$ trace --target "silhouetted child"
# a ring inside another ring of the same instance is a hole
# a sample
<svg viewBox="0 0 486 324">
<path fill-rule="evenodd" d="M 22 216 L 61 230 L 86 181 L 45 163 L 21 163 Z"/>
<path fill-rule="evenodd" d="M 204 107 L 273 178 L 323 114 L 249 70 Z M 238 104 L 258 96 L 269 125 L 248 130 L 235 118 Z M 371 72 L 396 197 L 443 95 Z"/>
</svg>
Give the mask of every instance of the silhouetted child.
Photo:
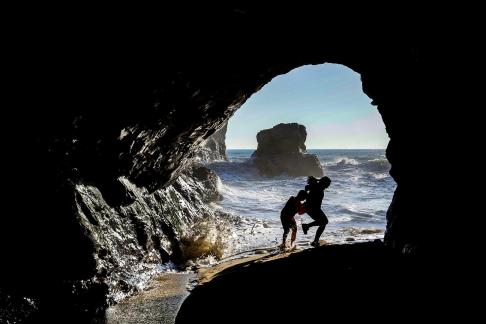
<svg viewBox="0 0 486 324">
<path fill-rule="evenodd" d="M 281 220 L 284 231 L 283 235 L 283 239 L 282 243 L 280 247 L 285 249 L 287 236 L 290 230 L 292 230 L 291 241 L 290 247 L 292 247 L 296 238 L 297 230 L 297 225 L 294 217 L 297 212 L 300 216 L 305 213 L 304 206 L 302 203 L 307 197 L 307 193 L 303 190 L 298 192 L 297 197 L 291 196 L 284 207 L 281 212 Z"/>
</svg>

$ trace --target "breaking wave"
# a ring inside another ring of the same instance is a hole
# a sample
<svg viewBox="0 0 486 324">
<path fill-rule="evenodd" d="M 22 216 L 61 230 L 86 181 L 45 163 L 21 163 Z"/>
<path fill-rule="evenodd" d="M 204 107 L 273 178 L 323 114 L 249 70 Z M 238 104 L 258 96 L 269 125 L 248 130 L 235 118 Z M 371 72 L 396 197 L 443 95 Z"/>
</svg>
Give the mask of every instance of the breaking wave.
<svg viewBox="0 0 486 324">
<path fill-rule="evenodd" d="M 389 162 L 384 158 L 377 158 L 369 160 L 363 161 L 359 161 L 353 158 L 343 157 L 327 163 L 323 163 L 323 166 L 329 170 L 336 171 L 354 169 L 358 169 L 365 172 L 369 172 L 382 174 L 387 172 L 390 168 Z"/>
</svg>

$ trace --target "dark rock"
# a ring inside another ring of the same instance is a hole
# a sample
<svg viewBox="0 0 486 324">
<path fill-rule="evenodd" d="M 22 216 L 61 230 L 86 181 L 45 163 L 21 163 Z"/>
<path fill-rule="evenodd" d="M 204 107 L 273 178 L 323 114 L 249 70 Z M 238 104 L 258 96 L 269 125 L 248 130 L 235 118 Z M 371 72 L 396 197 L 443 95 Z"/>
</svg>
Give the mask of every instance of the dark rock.
<svg viewBox="0 0 486 324">
<path fill-rule="evenodd" d="M 474 92 L 465 78 L 456 77 L 454 71 L 477 70 L 463 65 L 480 65 L 473 54 L 463 61 L 458 53 L 468 54 L 454 36 L 463 34 L 449 31 L 459 25 L 439 24 L 427 19 L 433 29 L 426 26 L 413 13 L 403 20 L 379 11 L 379 17 L 365 14 L 333 21 L 333 9 L 296 3 L 265 6 L 260 3 L 256 6 L 233 7 L 190 6 L 156 13 L 141 24 L 131 24 L 129 31 L 118 20 L 123 15 L 69 15 L 29 13 L 27 8 L 15 21 L 16 41 L 6 60 L 14 72 L 8 79 L 2 120 L 3 186 L 0 245 L 5 266 L 0 285 L 27 295 L 53 291 L 63 283 L 82 282 L 96 278 L 101 261 L 107 267 L 131 276 L 139 271 L 139 257 L 150 259 L 150 253 L 140 247 L 128 213 L 133 213 L 145 226 L 147 246 L 157 246 L 152 237 L 158 237 L 161 245 L 153 250 L 155 255 L 174 254 L 180 233 L 191 230 L 191 219 L 179 203 L 178 198 L 190 207 L 198 200 L 198 194 L 183 194 L 170 185 L 179 182 L 180 188 L 188 188 L 196 183 L 181 173 L 192 163 L 193 152 L 253 94 L 275 77 L 307 64 L 337 63 L 345 65 L 361 75 L 363 89 L 380 113 L 390 138 L 386 156 L 392 165 L 390 173 L 398 185 L 388 215 L 387 244 L 400 250 L 409 243 L 426 248 L 431 254 L 451 252 L 443 243 L 454 233 L 461 218 L 459 198 L 449 199 L 452 188 L 473 188 L 456 183 L 463 178 L 457 175 L 451 185 L 451 165 L 443 162 L 454 143 L 468 143 L 479 136 L 466 136 L 455 130 L 459 124 L 469 125 L 463 116 L 482 121 L 474 109 L 459 109 Z M 119 178 L 135 198 L 118 190 L 110 197 L 111 184 Z M 108 249 L 108 255 L 102 261 L 94 254 L 101 248 Z M 453 191 L 461 197 L 472 194 L 473 189 Z M 432 42 L 422 40 L 431 35 L 437 35 Z M 110 289 L 95 289 L 101 295 Z M 196 204 L 195 213 L 204 208 Z M 84 285 L 86 291 L 95 286 Z"/>
<path fill-rule="evenodd" d="M 193 166 L 186 171 L 188 175 L 193 177 L 195 179 L 202 185 L 203 189 L 200 193 L 201 197 L 204 202 L 209 202 L 223 199 L 221 195 L 218 190 L 218 187 L 220 180 L 216 173 L 212 170 L 206 167 L 197 164 L 193 164 Z"/>
<path fill-rule="evenodd" d="M 214 172 L 201 165 L 195 165 L 185 170 L 172 186 L 149 193 L 146 189 L 138 187 L 125 178 L 118 179 L 122 188 L 117 192 L 123 192 L 134 200 L 131 204 L 114 207 L 104 199 L 105 197 L 98 188 L 87 184 L 78 184 L 74 186 L 74 212 L 76 216 L 79 233 L 90 245 L 77 247 L 83 250 L 84 263 L 77 275 L 63 281 L 60 287 L 48 281 L 42 284 L 36 284 L 34 288 L 42 289 L 53 296 L 42 311 L 52 310 L 49 305 L 61 302 L 71 312 L 79 312 L 92 316 L 106 306 L 136 292 L 138 286 L 148 280 L 151 274 L 155 274 L 156 266 L 170 260 L 177 261 L 183 251 L 182 236 L 187 240 L 197 236 L 200 230 L 198 223 L 202 221 L 216 228 L 225 222 L 225 214 L 208 207 L 206 203 L 221 197 L 217 190 L 219 178 Z M 205 236 L 204 239 L 214 243 L 218 238 Z M 44 301 L 46 297 L 44 291 L 39 298 Z M 30 278 L 24 278 L 27 282 L 31 283 Z M 79 281 L 78 276 L 84 278 Z"/>
<path fill-rule="evenodd" d="M 459 318 L 468 316 L 474 323 L 470 302 L 475 297 L 467 298 L 467 294 L 456 295 L 458 291 L 450 289 L 451 276 L 436 275 L 445 271 L 457 280 L 463 280 L 455 272 L 445 270 L 454 263 L 449 262 L 440 268 L 430 262 L 398 254 L 382 244 L 372 242 L 337 245 L 326 245 L 319 248 L 291 254 L 286 257 L 272 258 L 268 256 L 255 262 L 250 261 L 235 265 L 215 277 L 210 282 L 197 286 L 185 300 L 177 316 L 176 323 L 226 323 L 238 313 L 238 321 L 245 323 L 303 323 L 307 319 L 317 322 L 338 322 L 344 318 L 352 322 L 360 322 L 366 316 L 391 317 L 399 315 L 411 323 L 416 317 L 439 318 L 445 321 L 453 314 Z M 282 307 L 282 296 L 304 296 L 292 299 L 293 308 L 288 312 Z M 218 312 L 206 312 L 213 305 L 219 305 Z M 258 309 L 265 304 L 265 311 L 251 311 Z M 289 285 L 281 284 L 288 282 L 289 278 L 294 278 Z M 326 292 L 313 296 L 311 292 Z M 451 311 L 443 309 L 445 304 Z"/>
<path fill-rule="evenodd" d="M 154 265 L 177 259 L 181 252 L 181 237 L 190 237 L 193 232 L 199 230 L 195 224 L 203 219 L 210 223 L 219 223 L 225 221 L 222 214 L 208 207 L 206 203 L 220 198 L 217 188 L 218 178 L 214 172 L 201 165 L 190 167 L 169 187 L 149 193 L 143 188 L 139 188 L 123 177 L 119 179 L 124 188 L 121 192 L 127 192 L 133 199 L 133 203 L 115 208 L 108 204 L 97 187 L 81 184 L 76 185 L 75 203 L 78 220 L 83 232 L 96 247 L 91 256 L 96 270 L 87 280 L 106 283 L 109 303 L 115 302 L 122 296 L 137 290 L 135 283 L 148 278 L 147 274 L 154 271 Z M 129 282 L 124 278 L 133 278 Z"/>
<path fill-rule="evenodd" d="M 125 206 L 130 204 L 134 202 L 136 198 L 131 191 L 127 189 L 120 179 L 116 179 L 116 180 L 106 183 L 99 187 L 101 192 L 102 192 L 104 200 L 112 207 Z"/>
<path fill-rule="evenodd" d="M 321 177 L 323 174 L 322 168 L 316 155 L 311 154 L 297 153 L 285 153 L 283 154 L 254 157 L 253 162 L 255 166 L 256 166 L 262 175 L 269 176 L 275 176 L 283 174 L 296 177 L 299 176 L 310 176 Z"/>
<path fill-rule="evenodd" d="M 227 121 L 220 129 L 216 131 L 206 140 L 202 144 L 200 148 L 196 151 L 196 155 L 195 160 L 201 162 L 208 162 L 221 160 L 228 161 L 226 153 L 226 146 L 225 142 L 227 129 Z"/>
<path fill-rule="evenodd" d="M 270 129 L 260 131 L 257 135 L 258 148 L 252 155 L 252 161 L 262 175 L 273 176 L 285 174 L 292 176 L 311 176 L 320 177 L 324 174 L 321 165 L 316 155 L 304 153 L 306 149 L 305 143 L 307 135 L 305 126 L 294 123 L 288 124 L 279 124 Z"/>
<path fill-rule="evenodd" d="M 20 296 L 11 295 L 7 292 L 0 290 L 0 323 L 24 323 L 28 321 L 37 310 L 38 306 L 35 300 L 28 298 Z"/>
<path fill-rule="evenodd" d="M 307 137 L 306 126 L 295 123 L 284 124 L 282 123 L 275 126 L 270 129 L 266 129 L 258 132 L 257 137 L 258 146 L 256 151 L 254 152 L 254 156 L 262 156 L 274 154 L 297 153 L 303 153 L 306 149 L 305 142 Z"/>
</svg>

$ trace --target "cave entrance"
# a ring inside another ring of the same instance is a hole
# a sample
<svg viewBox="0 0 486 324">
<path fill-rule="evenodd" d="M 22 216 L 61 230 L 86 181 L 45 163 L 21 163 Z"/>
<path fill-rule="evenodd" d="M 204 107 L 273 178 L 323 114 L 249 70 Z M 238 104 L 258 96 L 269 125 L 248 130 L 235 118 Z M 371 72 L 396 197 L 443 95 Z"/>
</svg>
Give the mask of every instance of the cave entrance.
<svg viewBox="0 0 486 324">
<path fill-rule="evenodd" d="M 259 131 L 271 128 L 280 123 L 295 123 L 305 126 L 307 134 L 305 142 L 306 153 L 317 156 L 326 176 L 332 178 L 332 184 L 326 192 L 322 207 L 330 221 L 321 239 L 331 243 L 336 243 L 383 238 L 386 222 L 386 211 L 391 201 L 396 184 L 389 175 L 390 166 L 384 154 L 388 139 L 384 124 L 377 109 L 371 105 L 371 99 L 363 93 L 359 74 L 342 65 L 334 64 L 305 65 L 275 78 L 249 99 L 229 120 L 226 135 L 227 161 L 208 164 L 221 178 L 221 192 L 224 198 L 218 205 L 223 209 L 239 215 L 246 219 L 252 226 L 241 229 L 247 233 L 242 236 L 248 248 L 278 243 L 282 232 L 279 215 L 288 198 L 305 187 L 306 175 L 290 176 L 285 173 L 272 177 L 264 176 L 256 169 L 252 155 L 259 144 L 256 136 Z M 303 246 L 312 240 L 315 230 L 310 230 L 306 236 L 299 227 L 297 242 Z M 296 216 L 297 224 L 311 221 L 309 215 Z"/>
</svg>

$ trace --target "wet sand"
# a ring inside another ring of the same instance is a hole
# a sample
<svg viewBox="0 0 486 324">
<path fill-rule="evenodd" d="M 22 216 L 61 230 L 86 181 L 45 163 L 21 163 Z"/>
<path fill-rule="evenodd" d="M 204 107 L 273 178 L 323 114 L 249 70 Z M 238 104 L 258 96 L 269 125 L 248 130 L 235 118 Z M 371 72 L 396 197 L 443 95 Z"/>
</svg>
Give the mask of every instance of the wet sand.
<svg viewBox="0 0 486 324">
<path fill-rule="evenodd" d="M 104 321 L 107 324 L 147 324 L 174 323 L 176 315 L 184 299 L 189 295 L 188 286 L 189 282 L 195 278 L 195 274 L 187 273 L 164 273 L 153 279 L 148 289 L 107 309 Z"/>
</svg>

